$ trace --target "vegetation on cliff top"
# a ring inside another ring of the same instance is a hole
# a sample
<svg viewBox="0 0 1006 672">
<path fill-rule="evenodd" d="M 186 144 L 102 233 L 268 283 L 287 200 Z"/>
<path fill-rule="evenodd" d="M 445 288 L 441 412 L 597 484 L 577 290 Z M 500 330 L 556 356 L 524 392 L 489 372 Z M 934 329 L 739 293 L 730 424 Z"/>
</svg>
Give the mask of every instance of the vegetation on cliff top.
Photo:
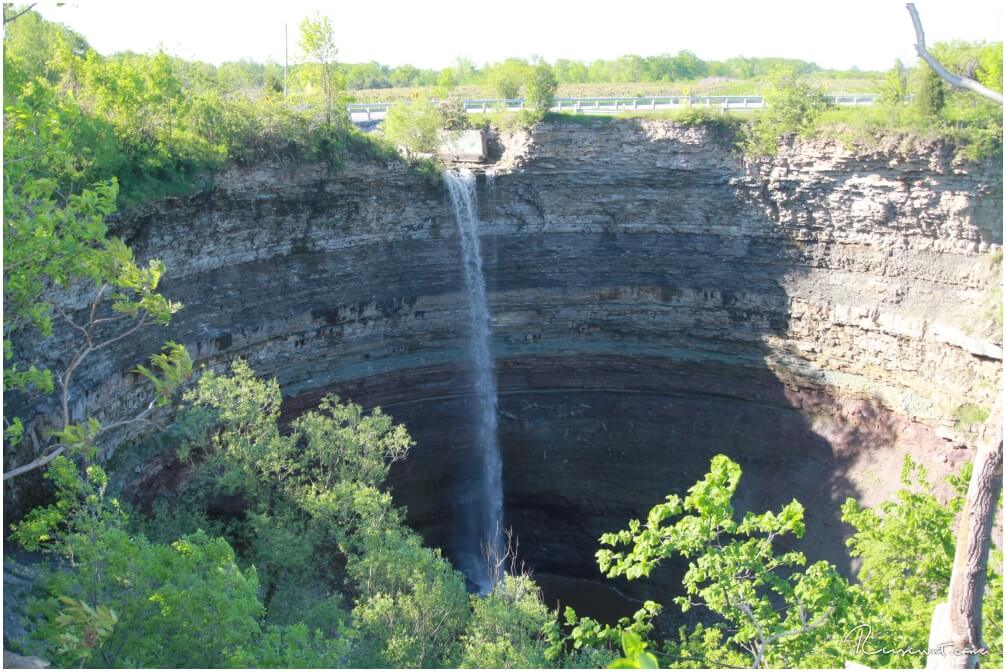
<svg viewBox="0 0 1006 672">
<path fill-rule="evenodd" d="M 150 56 L 131 53 L 101 56 L 83 38 L 60 24 L 50 23 L 31 10 L 4 28 L 4 101 L 6 129 L 14 118 L 51 119 L 74 156 L 71 164 L 47 164 L 48 175 L 67 193 L 115 177 L 119 184 L 119 204 L 167 194 L 184 193 L 204 184 L 207 172 L 230 162 L 248 162 L 274 157 L 324 160 L 338 166 L 349 152 L 391 157 L 395 154 L 350 126 L 342 106 L 341 85 L 323 29 L 307 24 L 304 40 L 312 60 L 299 70 L 306 89 L 284 101 L 281 88 L 273 79 L 254 97 L 236 92 L 225 68 L 221 73 L 208 64 L 180 59 L 161 52 Z"/>
</svg>

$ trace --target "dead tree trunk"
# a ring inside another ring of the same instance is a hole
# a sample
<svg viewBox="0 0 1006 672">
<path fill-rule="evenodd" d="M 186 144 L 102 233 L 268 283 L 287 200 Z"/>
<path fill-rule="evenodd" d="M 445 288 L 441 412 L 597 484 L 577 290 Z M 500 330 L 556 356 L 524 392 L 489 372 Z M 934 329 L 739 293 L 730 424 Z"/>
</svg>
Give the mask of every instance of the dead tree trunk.
<svg viewBox="0 0 1006 672">
<path fill-rule="evenodd" d="M 919 15 L 913 3 L 907 3 L 906 6 L 911 16 L 916 34 L 916 50 L 919 57 L 923 59 L 941 79 L 955 87 L 971 91 L 1003 105 L 1003 95 L 986 87 L 973 79 L 952 74 L 942 66 L 936 58 L 929 53 L 926 47 L 924 33 Z"/>
<path fill-rule="evenodd" d="M 989 547 L 1003 478 L 1003 442 L 1001 412 L 997 411 L 986 426 L 986 430 L 975 457 L 965 505 L 961 515 L 947 601 L 938 605 L 934 612 L 931 626 L 927 668 L 978 668 L 985 645 L 981 637 L 982 605 L 986 584 Z"/>
</svg>

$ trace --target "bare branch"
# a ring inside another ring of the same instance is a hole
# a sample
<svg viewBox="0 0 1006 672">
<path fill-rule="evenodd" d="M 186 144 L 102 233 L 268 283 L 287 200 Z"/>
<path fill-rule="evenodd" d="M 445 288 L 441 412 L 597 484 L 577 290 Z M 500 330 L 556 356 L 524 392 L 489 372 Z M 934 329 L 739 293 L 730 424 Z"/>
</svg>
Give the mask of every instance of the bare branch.
<svg viewBox="0 0 1006 672">
<path fill-rule="evenodd" d="M 88 321 L 89 327 L 88 331 L 93 333 L 94 324 L 97 308 L 102 298 L 104 291 L 108 288 L 109 284 L 105 282 L 99 289 L 91 305 L 89 317 Z"/>
<path fill-rule="evenodd" d="M 130 419 L 118 421 L 101 426 L 95 438 L 108 431 L 124 426 L 148 421 L 145 418 L 156 408 L 156 399 L 151 401 L 145 409 L 134 417 Z"/>
<path fill-rule="evenodd" d="M 83 326 L 79 325 L 65 312 L 57 305 L 53 303 L 53 307 L 60 316 L 70 325 L 74 328 L 82 332 L 86 337 L 87 331 Z"/>
<path fill-rule="evenodd" d="M 54 451 L 46 455 L 40 457 L 20 467 L 15 468 L 10 471 L 3 474 L 3 480 L 5 481 L 27 472 L 43 466 L 47 464 L 66 451 L 66 445 L 59 445 Z"/>
<path fill-rule="evenodd" d="M 38 3 L 32 3 L 26 7 L 15 15 L 8 17 L 6 15 L 6 9 L 5 7 L 3 25 L 5 26 L 14 21 L 24 14 L 33 9 L 33 7 Z"/>
<path fill-rule="evenodd" d="M 133 334 L 148 323 L 147 321 L 147 315 L 144 313 L 130 329 L 114 337 L 93 346 L 92 351 L 98 350 L 108 346 Z"/>
<path fill-rule="evenodd" d="M 915 46 L 917 53 L 932 69 L 939 77 L 954 87 L 970 91 L 1003 105 L 1003 95 L 984 86 L 975 80 L 965 77 L 952 74 L 941 65 L 938 60 L 929 53 L 926 47 L 924 33 L 919 15 L 913 3 L 907 3 L 906 7 L 911 16 L 916 34 L 916 42 Z"/>
<path fill-rule="evenodd" d="M 3 166 L 12 165 L 23 161 L 32 160 L 40 158 L 44 156 L 44 152 L 40 152 L 40 153 L 28 156 L 20 157 L 15 159 L 3 160 Z"/>
<path fill-rule="evenodd" d="M 782 638 L 802 634 L 811 630 L 815 629 L 823 624 L 825 620 L 830 617 L 834 610 L 834 606 L 830 606 L 823 612 L 812 623 L 807 623 L 805 612 L 801 608 L 800 613 L 801 627 L 773 634 L 765 640 L 765 644 L 770 644 Z"/>
</svg>

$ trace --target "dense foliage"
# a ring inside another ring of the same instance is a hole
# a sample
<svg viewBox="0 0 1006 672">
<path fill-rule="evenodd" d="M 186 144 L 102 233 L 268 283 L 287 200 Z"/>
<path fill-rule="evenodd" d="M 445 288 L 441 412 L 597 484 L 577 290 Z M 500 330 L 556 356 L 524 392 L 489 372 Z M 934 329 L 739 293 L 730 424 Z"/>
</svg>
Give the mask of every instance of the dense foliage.
<svg viewBox="0 0 1006 672">
<path fill-rule="evenodd" d="M 764 156 L 776 154 L 779 136 L 789 132 L 806 133 L 812 130 L 821 113 L 831 106 L 822 89 L 811 84 L 794 70 L 787 70 L 776 73 L 771 91 L 766 95 L 767 110 L 754 121 L 746 126 L 743 144 L 745 153 L 754 156 Z"/>
<path fill-rule="evenodd" d="M 115 210 L 119 186 L 117 175 L 94 170 L 99 163 L 117 164 L 103 152 L 116 140 L 102 121 L 84 112 L 71 96 L 48 79 L 80 75 L 72 48 L 81 41 L 28 13 L 18 19 L 36 30 L 25 37 L 11 28 L 5 40 L 4 162 L 4 391 L 30 395 L 59 393 L 60 422 L 45 438 L 41 454 L 5 467 L 5 479 L 39 467 L 67 451 L 84 460 L 95 459 L 100 437 L 110 430 L 144 420 L 157 405 L 165 405 L 188 376 L 191 363 L 184 349 L 172 343 L 137 372 L 151 380 L 155 394 L 147 410 L 132 418 L 117 418 L 103 425 L 94 418 L 73 417 L 69 396 L 74 372 L 88 356 L 150 324 L 165 324 L 182 307 L 157 292 L 165 267 L 158 259 L 139 266 L 123 241 L 108 238 L 105 218 Z M 21 355 L 17 341 L 51 335 L 55 317 L 71 328 L 71 351 L 48 362 Z M 7 446 L 17 446 L 25 430 L 21 419 L 8 413 L 5 405 L 4 438 Z M 67 305 L 74 291 L 87 299 L 83 306 Z M 43 60 L 46 46 L 50 49 L 50 61 Z"/>
<path fill-rule="evenodd" d="M 835 137 L 851 145 L 870 146 L 882 141 L 899 140 L 906 149 L 916 143 L 947 142 L 966 158 L 973 159 L 1002 156 L 1003 146 L 1002 106 L 969 92 L 952 88 L 939 79 L 925 63 L 920 61 L 909 70 L 898 61 L 886 75 L 880 91 L 883 97 L 882 104 L 865 108 L 824 110 L 804 134 Z M 952 42 L 936 44 L 930 51 L 952 72 L 975 79 L 993 90 L 1002 91 L 1002 43 L 991 44 Z"/>
<path fill-rule="evenodd" d="M 665 558 L 680 554 L 688 564 L 680 596 L 666 595 L 684 612 L 701 606 L 701 618 L 672 638 L 655 638 L 653 620 L 663 609 L 650 601 L 632 617 L 608 626 L 567 609 L 562 622 L 546 609 L 531 577 L 507 575 L 488 596 L 469 596 L 462 576 L 437 552 L 424 548 L 381 487 L 391 462 L 404 458 L 412 440 L 378 410 L 370 414 L 331 398 L 280 432 L 278 385 L 256 379 L 247 364 L 237 363 L 229 377 L 207 372 L 187 396 L 174 432 L 179 459 L 191 466 L 191 478 L 181 490 L 161 496 L 151 517 L 127 512 L 106 491 L 108 480 L 101 469 L 91 466 L 83 475 L 65 457 L 55 460 L 47 475 L 56 485 L 57 501 L 33 512 L 15 528 L 15 539 L 28 549 L 44 548 L 63 559 L 47 581 L 48 596 L 35 605 L 34 643 L 26 647 L 62 663 L 107 666 L 294 666 L 485 667 L 710 666 L 840 666 L 852 659 L 877 668 L 921 664 L 933 605 L 945 598 L 953 547 L 953 519 L 960 508 L 966 473 L 953 480 L 959 494 L 944 505 L 916 466 L 906 462 L 903 490 L 876 509 L 865 509 L 850 500 L 843 507 L 843 519 L 856 530 L 848 542 L 853 554 L 864 559 L 856 584 L 850 585 L 826 562 L 807 564 L 801 552 L 777 547 L 785 535 L 803 535 L 803 509 L 795 500 L 777 512 L 737 515 L 730 504 L 742 472 L 725 456 L 714 457 L 709 473 L 682 497 L 672 495 L 622 532 L 604 534 L 597 560 L 606 573 L 642 580 Z M 1001 660 L 1002 580 L 994 562 L 990 574 L 985 619 L 990 665 Z"/>
<path fill-rule="evenodd" d="M 390 108 L 384 123 L 384 136 L 390 141 L 405 148 L 412 153 L 431 153 L 436 150 L 439 140 L 439 132 L 444 126 L 444 120 L 436 107 L 426 101 L 418 101 L 414 103 L 397 105 Z"/>
<path fill-rule="evenodd" d="M 821 561 L 808 566 L 802 553 L 795 551 L 780 552 L 775 541 L 786 534 L 803 537 L 803 507 L 795 500 L 776 513 L 746 513 L 738 522 L 731 504 L 742 471 L 738 465 L 721 454 L 713 459 L 710 472 L 682 498 L 672 495 L 649 512 L 645 523 L 630 520 L 629 529 L 601 536 L 601 543 L 618 550 L 602 549 L 597 554 L 599 566 L 609 577 L 620 576 L 633 579 L 647 576 L 663 559 L 678 555 L 688 560 L 688 569 L 683 579 L 685 594 L 673 600 L 685 612 L 698 605 L 716 616 L 719 623 L 713 626 L 699 625 L 690 632 L 682 630 L 680 643 L 667 648 L 668 657 L 693 658 L 680 653 L 700 641 L 709 661 L 755 667 L 802 667 L 808 652 L 820 649 L 834 623 L 841 620 L 847 608 L 848 585 L 831 564 Z"/>
<path fill-rule="evenodd" d="M 158 53 L 151 55 L 123 53 L 105 57 L 92 50 L 83 38 L 59 24 L 44 21 L 36 12 L 28 12 L 4 28 L 4 117 L 10 123 L 14 106 L 40 118 L 58 116 L 59 135 L 72 150 L 69 164 L 51 167 L 61 171 L 65 190 L 117 178 L 120 188 L 120 203 L 162 194 L 184 192 L 209 181 L 209 171 L 229 161 L 248 161 L 272 156 L 323 159 L 339 164 L 348 148 L 367 144 L 353 133 L 338 98 L 342 80 L 335 63 L 331 29 L 321 18 L 305 23 L 302 39 L 304 54 L 290 98 L 282 98 L 282 81 L 274 69 L 262 68 L 262 77 L 249 77 L 241 64 L 225 64 L 219 68 Z"/>
</svg>

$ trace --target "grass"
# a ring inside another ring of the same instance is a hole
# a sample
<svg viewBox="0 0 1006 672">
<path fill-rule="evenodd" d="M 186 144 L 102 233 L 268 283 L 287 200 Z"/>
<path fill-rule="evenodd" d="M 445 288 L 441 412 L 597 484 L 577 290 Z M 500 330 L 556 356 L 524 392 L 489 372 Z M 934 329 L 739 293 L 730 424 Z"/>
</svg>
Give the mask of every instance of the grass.
<svg viewBox="0 0 1006 672">
<path fill-rule="evenodd" d="M 813 137 L 823 137 L 838 140 L 850 149 L 876 146 L 881 142 L 900 140 L 903 151 L 909 152 L 921 144 L 943 141 L 956 145 L 960 157 L 973 160 L 1002 156 L 1002 109 L 973 99 L 958 99 L 956 104 L 948 105 L 940 117 L 926 115 L 909 105 L 894 106 L 876 105 L 865 107 L 837 107 L 823 111 L 806 135 Z"/>
</svg>

